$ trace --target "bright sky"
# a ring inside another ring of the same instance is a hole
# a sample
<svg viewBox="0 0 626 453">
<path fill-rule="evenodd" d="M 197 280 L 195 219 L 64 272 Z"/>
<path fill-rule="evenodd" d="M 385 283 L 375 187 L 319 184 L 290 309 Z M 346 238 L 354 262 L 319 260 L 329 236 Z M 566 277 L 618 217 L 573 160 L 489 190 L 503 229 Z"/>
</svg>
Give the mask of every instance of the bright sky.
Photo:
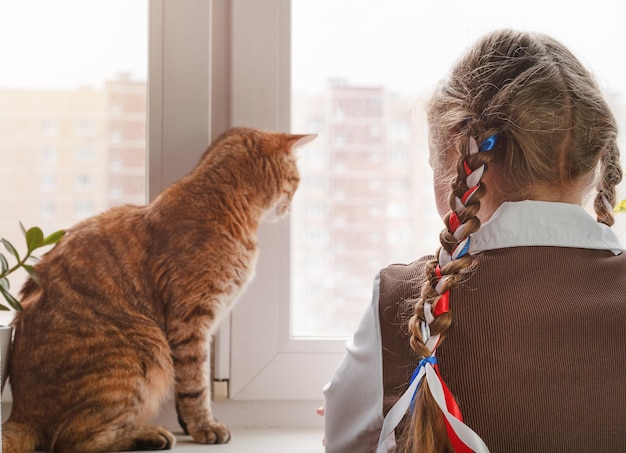
<svg viewBox="0 0 626 453">
<path fill-rule="evenodd" d="M 527 0 L 521 1 L 481 0 L 295 0 L 291 10 L 294 18 L 293 35 L 293 65 L 294 85 L 295 89 L 318 90 L 324 83 L 328 75 L 347 78 L 353 84 L 384 84 L 406 94 L 427 90 L 444 75 L 463 50 L 479 36 L 492 29 L 508 27 L 547 33 L 562 41 L 589 67 L 608 88 L 626 93 L 626 54 L 623 49 L 626 38 L 626 3 L 621 0 L 600 0 L 573 2 L 569 0 Z"/>
<path fill-rule="evenodd" d="M 84 85 L 98 87 L 106 80 L 115 78 L 119 72 L 129 72 L 133 78 L 145 80 L 147 72 L 147 54 L 148 0 L 0 0 L 0 87 L 42 87 L 71 88 Z"/>
</svg>

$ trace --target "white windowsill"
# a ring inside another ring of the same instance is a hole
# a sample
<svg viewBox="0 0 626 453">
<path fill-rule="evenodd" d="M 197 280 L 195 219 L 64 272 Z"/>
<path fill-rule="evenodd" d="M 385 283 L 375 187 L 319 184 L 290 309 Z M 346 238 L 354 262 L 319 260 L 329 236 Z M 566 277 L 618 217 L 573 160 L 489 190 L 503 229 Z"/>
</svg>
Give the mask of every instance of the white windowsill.
<svg viewBox="0 0 626 453">
<path fill-rule="evenodd" d="M 177 444 L 171 451 L 177 453 L 210 452 L 229 453 L 324 453 L 322 442 L 323 434 L 319 429 L 301 428 L 292 428 L 290 429 L 237 429 L 232 432 L 232 438 L 229 443 L 220 445 L 207 445 L 195 443 L 190 437 L 177 433 Z"/>
<path fill-rule="evenodd" d="M 177 443 L 172 451 L 184 453 L 215 451 L 221 453 L 324 453 L 324 448 L 322 444 L 323 434 L 323 419 L 317 415 L 309 421 L 307 427 L 290 426 L 286 427 L 249 427 L 251 420 L 241 420 L 246 426 L 237 426 L 235 420 L 231 418 L 234 414 L 228 410 L 224 410 L 223 404 L 216 404 L 216 414 L 220 420 L 230 425 L 232 438 L 228 444 L 218 445 L 208 445 L 195 443 L 191 437 L 184 435 L 174 421 L 175 416 L 172 411 L 167 411 L 158 418 L 155 423 L 167 426 L 177 436 Z M 254 419 L 263 419 L 257 415 L 268 409 L 245 404 L 244 408 L 258 416 Z M 2 402 L 2 417 L 5 421 L 10 412 L 11 403 Z M 294 408 L 288 404 L 286 412 L 291 412 Z M 313 406 L 313 403 L 307 403 L 306 406 Z M 278 419 L 281 419 L 288 414 L 284 414 Z"/>
<path fill-rule="evenodd" d="M 183 453 L 202 452 L 213 451 L 221 453 L 317 453 L 323 453 L 325 449 L 322 445 L 323 433 L 321 429 L 303 428 L 283 428 L 253 429 L 240 428 L 232 430 L 232 440 L 227 444 L 210 446 L 194 443 L 191 437 L 177 434 L 177 444 L 173 451 Z"/>
</svg>

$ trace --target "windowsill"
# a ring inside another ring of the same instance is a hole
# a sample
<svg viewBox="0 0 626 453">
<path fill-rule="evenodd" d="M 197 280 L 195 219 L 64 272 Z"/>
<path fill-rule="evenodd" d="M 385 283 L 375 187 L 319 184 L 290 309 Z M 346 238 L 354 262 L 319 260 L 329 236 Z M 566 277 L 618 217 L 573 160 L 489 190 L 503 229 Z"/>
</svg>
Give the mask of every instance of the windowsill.
<svg viewBox="0 0 626 453">
<path fill-rule="evenodd" d="M 302 428 L 291 428 L 289 429 L 238 429 L 233 431 L 231 440 L 228 444 L 216 445 L 207 445 L 195 443 L 191 437 L 176 433 L 177 441 L 173 451 L 179 453 L 207 452 L 208 448 L 220 453 L 324 453 L 322 442 L 323 435 L 320 429 Z"/>
<path fill-rule="evenodd" d="M 280 420 L 288 414 L 280 415 L 275 421 L 282 422 L 283 427 L 250 427 L 250 420 L 239 420 L 249 426 L 235 426 L 233 415 L 229 410 L 224 410 L 224 403 L 217 403 L 216 414 L 220 420 L 230 425 L 232 438 L 228 444 L 210 446 L 211 449 L 223 453 L 324 453 L 324 448 L 322 444 L 323 434 L 323 423 L 322 418 L 316 415 L 314 419 L 309 420 L 305 427 L 291 426 L 285 427 L 285 420 Z M 207 445 L 195 443 L 192 438 L 181 433 L 180 428 L 173 420 L 174 414 L 167 410 L 154 422 L 169 427 L 177 438 L 177 443 L 173 451 L 182 453 L 207 452 Z M 253 404 L 247 403 L 241 407 L 247 412 L 257 413 L 257 418 L 261 412 L 273 412 L 278 408 L 274 405 L 257 407 Z M 11 403 L 3 402 L 2 407 L 3 420 L 7 418 L 11 409 Z M 284 412 L 291 412 L 293 409 L 292 405 L 287 405 Z M 313 403 L 306 402 L 306 406 L 314 407 Z"/>
<path fill-rule="evenodd" d="M 253 429 L 240 428 L 232 430 L 232 440 L 227 444 L 216 446 L 211 446 L 211 450 L 215 449 L 221 453 L 324 453 L 324 447 L 322 446 L 323 432 L 320 428 L 281 428 Z M 173 451 L 182 453 L 207 452 L 207 445 L 194 443 L 191 437 L 177 434 L 177 444 Z"/>
</svg>

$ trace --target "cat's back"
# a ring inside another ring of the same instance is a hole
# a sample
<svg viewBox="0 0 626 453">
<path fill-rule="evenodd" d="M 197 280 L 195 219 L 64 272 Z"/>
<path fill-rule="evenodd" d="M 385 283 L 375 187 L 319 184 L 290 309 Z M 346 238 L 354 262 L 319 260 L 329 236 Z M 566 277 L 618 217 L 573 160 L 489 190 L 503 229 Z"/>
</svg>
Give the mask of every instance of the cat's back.
<svg viewBox="0 0 626 453">
<path fill-rule="evenodd" d="M 38 284 L 30 280 L 24 287 L 22 297 L 25 312 L 29 312 L 33 303 L 44 299 L 56 309 L 62 310 L 64 304 L 87 304 L 94 303 L 113 303 L 123 294 L 129 295 L 146 290 L 147 282 L 140 281 L 141 264 L 146 258 L 146 245 L 148 241 L 143 220 L 145 208 L 136 206 L 122 206 L 108 211 L 80 222 L 68 230 L 59 243 L 42 258 L 35 268 L 39 278 Z"/>
<path fill-rule="evenodd" d="M 54 258 L 77 259 L 93 253 L 103 254 L 110 253 L 118 253 L 119 248 L 123 247 L 132 251 L 146 242 L 142 236 L 145 235 L 145 229 L 144 220 L 147 207 L 127 205 L 113 208 L 79 222 L 68 230 L 57 246 L 44 256 L 41 263 L 45 263 L 50 259 Z"/>
</svg>

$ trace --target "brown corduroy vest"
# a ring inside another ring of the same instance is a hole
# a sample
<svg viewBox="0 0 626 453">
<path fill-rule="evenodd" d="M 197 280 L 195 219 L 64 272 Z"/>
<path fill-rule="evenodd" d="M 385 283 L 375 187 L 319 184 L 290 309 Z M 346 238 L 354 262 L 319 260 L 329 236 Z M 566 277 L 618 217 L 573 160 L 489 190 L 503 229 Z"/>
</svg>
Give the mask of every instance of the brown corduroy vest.
<svg viewBox="0 0 626 453">
<path fill-rule="evenodd" d="M 468 280 L 451 291 L 450 305 L 454 320 L 445 340 L 437 350 L 438 363 L 443 379 L 454 394 L 463 414 L 465 423 L 479 434 L 493 453 L 532 452 L 626 452 L 626 253 L 616 256 L 609 251 L 554 247 L 517 247 L 484 252 L 476 255 L 477 268 Z M 407 387 L 410 376 L 419 360 L 410 348 L 406 321 L 412 312 L 413 304 L 407 301 L 418 297 L 423 277 L 424 259 L 409 265 L 392 265 L 381 271 L 379 310 L 381 324 L 385 415 Z"/>
</svg>

